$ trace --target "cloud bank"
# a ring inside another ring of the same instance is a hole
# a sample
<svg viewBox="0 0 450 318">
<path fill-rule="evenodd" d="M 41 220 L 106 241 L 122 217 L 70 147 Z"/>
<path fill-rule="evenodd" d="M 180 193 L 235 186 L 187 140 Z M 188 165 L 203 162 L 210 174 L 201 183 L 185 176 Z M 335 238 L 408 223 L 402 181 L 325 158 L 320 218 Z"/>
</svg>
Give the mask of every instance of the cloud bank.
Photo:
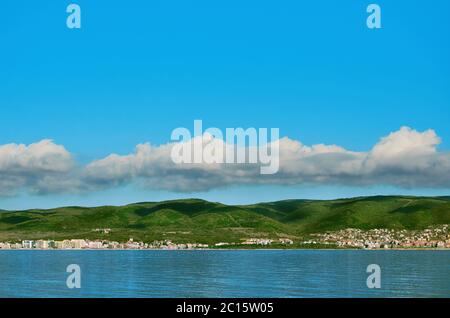
<svg viewBox="0 0 450 318">
<path fill-rule="evenodd" d="M 157 146 L 153 146 L 148 143 L 137 145 L 133 153 L 126 155 L 113 154 L 83 166 L 76 163 L 74 156 L 61 145 L 57 145 L 51 140 L 43 140 L 29 145 L 17 144 L 0 145 L 0 196 L 9 196 L 21 191 L 27 191 L 40 194 L 66 192 L 88 192 L 116 187 L 127 184 L 134 183 L 147 188 L 183 192 L 197 192 L 235 185 L 286 185 L 315 184 L 359 186 L 386 185 L 406 188 L 425 187 L 446 189 L 450 187 L 450 152 L 438 152 L 437 146 L 442 142 L 433 130 L 420 132 L 408 127 L 403 127 L 383 138 L 367 152 L 350 151 L 339 146 L 323 144 L 308 146 L 286 137 L 279 140 L 280 160 L 279 173 L 272 175 L 261 175 L 259 164 L 174 164 L 171 159 L 173 143 Z M 204 143 L 223 142 L 209 137 L 204 138 Z"/>
</svg>

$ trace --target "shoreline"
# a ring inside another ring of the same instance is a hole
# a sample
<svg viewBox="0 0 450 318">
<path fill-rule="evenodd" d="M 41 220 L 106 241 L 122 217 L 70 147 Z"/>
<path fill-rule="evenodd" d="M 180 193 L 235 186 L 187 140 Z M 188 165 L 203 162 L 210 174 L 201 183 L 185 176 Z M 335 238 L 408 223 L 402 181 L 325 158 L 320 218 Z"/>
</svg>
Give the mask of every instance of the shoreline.
<svg viewBox="0 0 450 318">
<path fill-rule="evenodd" d="M 280 249 L 273 248 L 271 249 L 240 249 L 236 248 L 224 249 L 211 248 L 205 249 L 42 249 L 35 248 L 31 249 L 0 249 L 0 252 L 5 251 L 49 251 L 53 252 L 64 251 L 153 251 L 176 252 L 184 252 L 207 251 L 370 251 L 368 252 L 375 251 L 450 251 L 450 248 L 410 248 L 376 249 L 366 249 L 348 248 L 344 249 L 330 248 L 302 248 Z"/>
</svg>

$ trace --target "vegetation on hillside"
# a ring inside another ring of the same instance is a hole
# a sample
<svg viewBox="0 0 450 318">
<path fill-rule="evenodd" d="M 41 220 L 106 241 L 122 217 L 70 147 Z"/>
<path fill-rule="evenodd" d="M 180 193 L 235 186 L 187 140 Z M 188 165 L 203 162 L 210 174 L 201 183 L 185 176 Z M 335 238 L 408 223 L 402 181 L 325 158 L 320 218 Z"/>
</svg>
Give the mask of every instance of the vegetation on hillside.
<svg viewBox="0 0 450 318">
<path fill-rule="evenodd" d="M 69 239 L 78 238 L 126 241 L 130 238 L 147 242 L 158 240 L 171 240 L 182 243 L 193 242 L 201 243 L 236 242 L 246 238 L 256 237 L 297 239 L 306 237 L 310 234 L 352 228 L 366 230 L 379 228 L 415 230 L 450 223 L 450 197 L 375 196 L 335 200 L 290 200 L 275 202 L 232 206 L 195 199 L 158 202 L 149 202 L 137 203 L 119 207 L 107 206 L 91 208 L 69 207 L 45 210 L 7 211 L 0 212 L 0 241 L 30 239 Z M 112 229 L 109 234 L 94 231 L 95 229 Z"/>
</svg>

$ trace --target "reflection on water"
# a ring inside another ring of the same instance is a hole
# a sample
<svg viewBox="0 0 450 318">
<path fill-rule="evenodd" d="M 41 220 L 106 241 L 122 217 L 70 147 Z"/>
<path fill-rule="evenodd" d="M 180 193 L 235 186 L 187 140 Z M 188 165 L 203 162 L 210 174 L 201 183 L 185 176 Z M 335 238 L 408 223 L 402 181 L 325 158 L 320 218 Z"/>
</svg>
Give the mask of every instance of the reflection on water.
<svg viewBox="0 0 450 318">
<path fill-rule="evenodd" d="M 298 251 L 0 251 L 0 297 L 450 297 L 450 251 L 325 251 L 302 250 Z M 72 291 L 66 287 L 66 267 L 70 264 L 77 264 L 81 266 L 82 289 Z M 382 270 L 382 290 L 369 290 L 366 285 L 367 274 L 366 269 L 369 264 L 379 264 Z"/>
</svg>

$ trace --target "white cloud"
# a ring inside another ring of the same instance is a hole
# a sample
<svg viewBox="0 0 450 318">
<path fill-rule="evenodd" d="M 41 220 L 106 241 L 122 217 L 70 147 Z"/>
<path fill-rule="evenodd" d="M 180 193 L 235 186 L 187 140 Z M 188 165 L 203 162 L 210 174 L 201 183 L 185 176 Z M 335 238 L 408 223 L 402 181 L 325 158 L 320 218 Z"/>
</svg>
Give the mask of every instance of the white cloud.
<svg viewBox="0 0 450 318">
<path fill-rule="evenodd" d="M 57 145 L 51 140 L 44 140 L 29 145 L 19 144 L 8 144 L 0 146 L 0 195 L 11 195 L 23 188 L 39 191 L 43 190 L 39 185 L 42 180 L 50 178 L 60 180 L 64 180 L 64 176 L 71 173 L 74 168 L 74 162 L 72 156 L 63 146 Z"/>
<path fill-rule="evenodd" d="M 138 145 L 133 153 L 126 155 L 113 154 L 82 167 L 75 165 L 72 156 L 64 147 L 47 140 L 26 146 L 13 144 L 0 146 L 0 195 L 7 195 L 23 189 L 40 193 L 67 191 L 89 191 L 120 186 L 129 183 L 136 183 L 147 188 L 186 192 L 204 191 L 216 188 L 242 184 L 274 184 L 285 185 L 308 184 L 375 185 L 391 185 L 401 187 L 419 187 L 450 188 L 450 152 L 439 152 L 437 148 L 441 141 L 433 130 L 419 132 L 407 127 L 403 127 L 383 138 L 368 152 L 355 152 L 336 145 L 320 145 L 307 146 L 298 141 L 287 138 L 280 139 L 280 169 L 276 175 L 261 175 L 259 164 L 174 164 L 171 159 L 171 150 L 174 144 L 154 146 L 147 143 Z"/>
<path fill-rule="evenodd" d="M 418 156 L 419 155 L 428 155 L 436 153 L 436 146 L 440 144 L 441 140 L 432 129 L 421 133 L 408 127 L 403 127 L 398 131 L 394 132 L 383 138 L 381 140 L 371 151 L 371 156 L 378 158 L 393 158 L 408 155 Z"/>
<path fill-rule="evenodd" d="M 62 146 L 54 144 L 52 140 L 45 139 L 39 142 L 31 144 L 27 146 L 23 144 L 8 144 L 0 146 L 0 171 L 34 172 L 38 171 L 59 172 L 69 171 L 73 166 L 72 155 Z"/>
</svg>

